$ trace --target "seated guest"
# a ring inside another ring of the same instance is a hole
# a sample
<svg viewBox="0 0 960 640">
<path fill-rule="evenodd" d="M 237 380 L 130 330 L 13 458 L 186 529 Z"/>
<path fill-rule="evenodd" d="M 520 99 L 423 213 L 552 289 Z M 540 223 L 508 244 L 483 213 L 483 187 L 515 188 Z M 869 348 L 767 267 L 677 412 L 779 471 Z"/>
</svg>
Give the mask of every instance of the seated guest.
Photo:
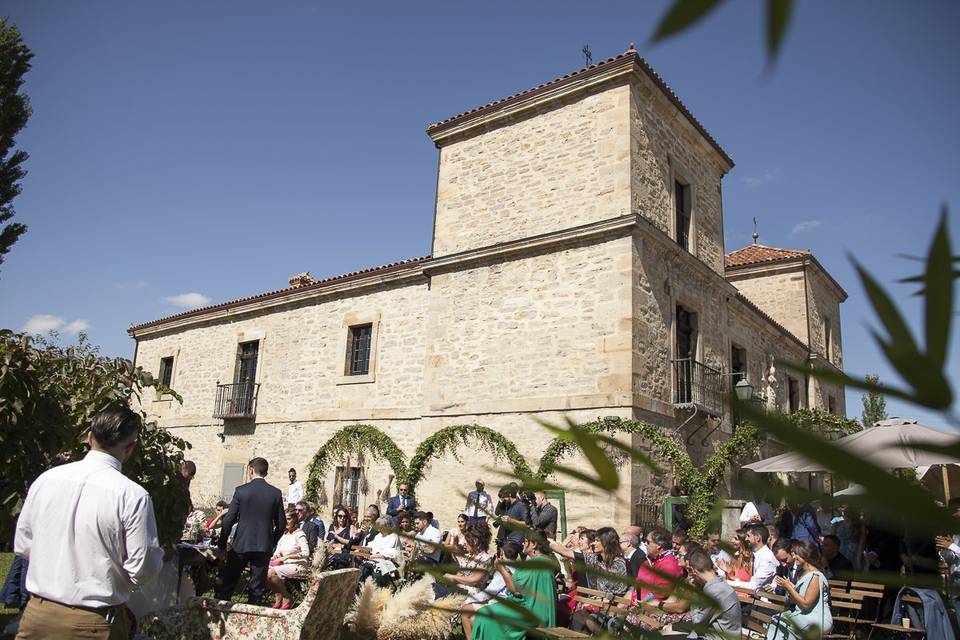
<svg viewBox="0 0 960 640">
<path fill-rule="evenodd" d="M 356 532 L 350 522 L 350 517 L 349 512 L 344 506 L 335 506 L 333 512 L 333 519 L 327 531 L 326 541 L 337 543 L 344 545 L 349 545 Z"/>
<path fill-rule="evenodd" d="M 672 533 L 671 539 L 674 552 L 679 553 L 681 546 L 685 543 L 687 539 L 687 535 L 685 530 L 679 529 Z"/>
<path fill-rule="evenodd" d="M 729 637 L 739 638 L 741 633 L 741 609 L 740 602 L 732 587 L 716 574 L 714 564 L 708 553 L 703 548 L 693 548 L 687 553 L 686 562 L 690 574 L 696 583 L 702 585 L 704 594 L 710 599 L 692 608 L 690 623 L 701 630 L 692 632 L 687 638 Z M 703 632 L 704 627 L 718 633 Z"/>
<path fill-rule="evenodd" d="M 219 527 L 229 508 L 229 504 L 225 500 L 221 500 L 216 503 L 216 509 L 214 517 L 208 519 L 205 523 L 205 528 L 209 531 Z"/>
<path fill-rule="evenodd" d="M 732 560 L 731 556 L 720 546 L 720 532 L 712 531 L 707 533 L 704 539 L 704 547 L 717 567 L 716 570 L 721 577 L 725 576 L 725 572 L 719 568 L 718 563 L 729 564 Z"/>
<path fill-rule="evenodd" d="M 767 545 L 772 550 L 774 545 L 780 537 L 780 533 L 778 528 L 774 525 L 770 524 L 767 524 L 766 527 L 768 531 L 768 536 Z"/>
<path fill-rule="evenodd" d="M 728 575 L 728 582 L 734 587 L 740 586 L 753 590 L 757 590 L 770 583 L 774 578 L 779 564 L 770 548 L 766 546 L 768 531 L 764 525 L 750 525 L 746 530 L 745 540 L 746 544 L 752 551 L 752 572 L 749 580 L 736 579 L 730 580 Z"/>
<path fill-rule="evenodd" d="M 637 534 L 631 532 L 632 529 L 636 529 L 636 527 L 627 527 L 620 535 L 620 542 L 624 557 L 627 563 L 628 575 L 632 577 L 637 575 L 641 565 L 646 559 L 646 555 L 638 547 L 639 543 L 639 539 Z"/>
<path fill-rule="evenodd" d="M 312 511 L 308 503 L 301 500 L 296 503 L 295 509 L 300 521 L 300 527 L 305 534 L 307 539 L 311 556 L 315 549 L 319 540 L 323 538 L 324 534 L 324 528 L 322 522 L 318 525 L 312 518 Z"/>
<path fill-rule="evenodd" d="M 591 552 L 596 536 L 596 531 L 582 527 L 577 528 L 581 531 L 577 536 L 576 547 L 572 549 L 565 544 L 563 546 L 567 551 L 560 554 L 563 558 L 571 558 L 571 553 L 575 564 L 571 569 L 569 582 L 565 585 L 567 589 L 566 597 L 561 604 L 568 614 L 572 614 L 578 606 L 575 600 L 578 586 L 593 588 L 593 576 L 580 569 L 585 565 L 584 554 Z M 552 552 L 555 543 L 551 542 L 550 547 Z"/>
<path fill-rule="evenodd" d="M 500 599 L 506 599 L 510 594 L 521 596 L 512 579 L 514 567 L 504 564 L 518 561 L 522 546 L 512 542 L 507 542 L 499 550 L 498 560 L 495 564 L 493 577 L 485 588 L 470 595 L 461 607 L 460 612 L 465 638 L 469 640 L 471 636 L 474 615 L 480 608 Z"/>
<path fill-rule="evenodd" d="M 748 582 L 752 576 L 753 570 L 753 551 L 751 546 L 746 539 L 746 529 L 738 529 L 731 540 L 731 543 L 735 551 L 734 557 L 729 563 L 725 564 L 719 565 L 723 572 L 726 580 L 733 581 Z"/>
<path fill-rule="evenodd" d="M 465 548 L 464 531 L 467 525 L 468 517 L 462 513 L 457 516 L 457 526 L 448 532 L 445 542 L 446 546 L 461 551 Z M 479 522 L 483 522 L 482 520 L 478 520 Z"/>
<path fill-rule="evenodd" d="M 833 622 L 829 604 L 829 585 L 826 576 L 822 573 L 820 551 L 811 541 L 796 541 L 792 548 L 793 555 L 800 571 L 800 577 L 795 585 L 785 578 L 775 577 L 776 585 L 783 588 L 795 604 L 788 610 L 774 615 L 767 629 L 767 639 L 796 640 L 809 637 L 824 637 L 832 631 Z"/>
<path fill-rule="evenodd" d="M 853 572 L 854 568 L 852 562 L 840 552 L 841 543 L 839 537 L 832 534 L 828 534 L 823 537 L 821 544 L 821 552 L 823 560 L 825 575 L 830 579 L 837 577 L 843 574 L 849 574 Z"/>
<path fill-rule="evenodd" d="M 408 511 L 401 511 L 398 516 L 396 522 L 396 527 L 398 531 L 405 533 L 410 533 L 413 529 L 413 519 L 411 515 Z"/>
<path fill-rule="evenodd" d="M 396 562 L 397 556 L 401 548 L 401 541 L 399 536 L 393 529 L 392 519 L 388 516 L 382 516 L 375 521 L 374 526 L 378 533 L 371 541 L 369 546 L 370 554 L 370 559 L 363 562 L 361 569 L 361 581 L 372 575 L 376 584 L 381 587 L 389 586 L 391 577 L 398 576 L 398 568 Z"/>
<path fill-rule="evenodd" d="M 578 548 L 580 544 L 580 535 L 588 528 L 583 526 L 577 526 L 571 531 L 563 542 L 564 546 L 571 548 Z"/>
<path fill-rule="evenodd" d="M 591 582 L 595 589 L 617 595 L 625 594 L 629 586 L 626 582 L 627 566 L 616 530 L 611 527 L 603 527 L 598 529 L 589 551 L 581 552 L 576 552 L 555 541 L 549 541 L 549 546 L 552 551 L 567 559 L 574 560 L 585 568 L 585 574 L 592 577 Z M 616 581 L 604 574 L 610 574 L 623 577 L 624 581 Z"/>
<path fill-rule="evenodd" d="M 628 615 L 627 619 L 630 624 L 640 627 L 645 630 L 658 630 L 668 625 L 680 622 L 688 622 L 691 618 L 691 603 L 687 591 L 678 590 L 678 592 L 672 593 L 664 600 L 656 601 L 656 607 L 663 613 L 657 613 L 656 617 L 659 624 L 654 628 L 646 624 L 642 619 L 638 620 Z M 681 545 L 677 557 L 678 563 L 686 576 L 685 580 L 690 586 L 694 584 L 687 561 L 687 557 L 690 552 L 697 549 L 703 550 L 701 546 L 689 539 Z M 638 612 L 650 615 L 642 606 Z M 600 629 L 591 628 L 592 632 L 597 633 Z"/>
<path fill-rule="evenodd" d="M 480 608 L 475 617 L 470 640 L 523 640 L 529 630 L 540 627 L 552 627 L 556 625 L 556 597 L 554 577 L 556 563 L 547 548 L 541 542 L 527 540 L 525 545 L 526 561 L 522 567 L 517 567 L 512 576 L 514 585 L 520 596 L 512 596 L 509 603 L 499 602 Z"/>
<path fill-rule="evenodd" d="M 431 524 L 431 515 L 425 512 L 419 511 L 414 514 L 414 523 L 415 531 L 414 535 L 416 543 L 420 550 L 417 557 L 418 561 L 435 564 L 440 562 L 442 551 L 441 545 L 442 541 L 442 533 Z"/>
<path fill-rule="evenodd" d="M 632 599 L 646 601 L 660 601 L 666 598 L 673 585 L 682 575 L 682 571 L 675 553 L 671 548 L 672 542 L 672 536 L 666 529 L 656 528 L 647 533 L 647 560 L 641 567 L 636 577 L 638 583 L 637 588 L 633 593 Z"/>
<path fill-rule="evenodd" d="M 476 521 L 465 528 L 464 535 L 464 550 L 454 556 L 459 569 L 455 574 L 448 573 L 443 575 L 443 581 L 449 583 L 466 592 L 470 596 L 474 595 L 486 586 L 490 579 L 489 573 L 492 565 L 492 559 L 488 552 L 491 536 L 490 530 L 484 521 Z M 442 597 L 451 593 L 451 589 L 441 582 L 434 582 L 434 592 L 436 597 Z"/>
<path fill-rule="evenodd" d="M 376 505 L 371 503 L 364 511 L 362 526 L 356 529 L 353 539 L 353 546 L 369 546 L 372 541 L 379 533 L 376 523 L 380 516 L 380 508 Z"/>
<path fill-rule="evenodd" d="M 293 579 L 305 577 L 308 572 L 308 562 L 310 553 L 305 532 L 299 528 L 300 520 L 295 509 L 288 507 L 285 512 L 286 518 L 286 529 L 277 544 L 276 549 L 270 561 L 267 578 L 267 587 L 277 595 L 272 608 L 278 609 L 289 609 L 292 604 L 292 596 L 284 583 L 284 579 Z"/>
<path fill-rule="evenodd" d="M 774 577 L 785 577 L 792 583 L 796 582 L 798 575 L 798 570 L 795 565 L 792 550 L 795 540 L 780 538 L 772 549 L 778 564 Z M 787 592 L 776 585 L 775 581 L 771 581 L 770 583 L 761 588 L 761 590 L 785 596 Z"/>
</svg>

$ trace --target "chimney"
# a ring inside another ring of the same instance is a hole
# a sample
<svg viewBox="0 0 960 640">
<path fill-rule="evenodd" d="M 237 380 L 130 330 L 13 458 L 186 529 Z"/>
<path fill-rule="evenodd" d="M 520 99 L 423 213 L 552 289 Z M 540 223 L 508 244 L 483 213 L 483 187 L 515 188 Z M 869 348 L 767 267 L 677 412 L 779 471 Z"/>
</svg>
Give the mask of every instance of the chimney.
<svg viewBox="0 0 960 640">
<path fill-rule="evenodd" d="M 301 272 L 290 277 L 288 282 L 290 287 L 297 287 L 309 285 L 317 282 L 317 279 L 312 276 L 309 272 Z"/>
</svg>

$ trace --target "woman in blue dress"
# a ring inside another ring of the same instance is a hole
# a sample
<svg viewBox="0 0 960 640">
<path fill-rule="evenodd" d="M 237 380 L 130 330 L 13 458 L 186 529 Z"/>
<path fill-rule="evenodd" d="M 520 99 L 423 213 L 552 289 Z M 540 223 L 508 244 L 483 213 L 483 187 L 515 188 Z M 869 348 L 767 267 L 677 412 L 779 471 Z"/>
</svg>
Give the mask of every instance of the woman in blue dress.
<svg viewBox="0 0 960 640">
<path fill-rule="evenodd" d="M 776 585 L 783 588 L 794 603 L 792 608 L 774 616 L 767 628 L 767 640 L 799 640 L 813 637 L 822 638 L 832 631 L 832 616 L 830 611 L 829 588 L 828 580 L 822 572 L 820 550 L 810 541 L 796 541 L 791 549 L 794 560 L 800 571 L 796 586 L 784 577 L 775 577 Z"/>
</svg>

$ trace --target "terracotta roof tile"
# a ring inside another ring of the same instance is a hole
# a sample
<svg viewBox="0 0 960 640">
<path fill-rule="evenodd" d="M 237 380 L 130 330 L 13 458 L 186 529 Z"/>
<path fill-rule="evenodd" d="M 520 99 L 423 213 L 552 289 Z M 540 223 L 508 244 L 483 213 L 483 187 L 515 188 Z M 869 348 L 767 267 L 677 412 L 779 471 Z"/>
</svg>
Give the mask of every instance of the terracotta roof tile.
<svg viewBox="0 0 960 640">
<path fill-rule="evenodd" d="M 734 162 L 702 124 L 697 120 L 665 81 L 633 47 L 616 56 L 565 75 L 534 87 L 455 115 L 435 123 L 429 124 L 427 128 L 428 134 L 439 132 L 460 121 L 478 113 L 491 111 L 504 105 L 555 87 L 560 84 L 580 78 L 605 69 L 628 58 L 632 58 L 690 122 L 732 167 Z"/>
<path fill-rule="evenodd" d="M 394 271 L 406 266 L 418 264 L 428 260 L 430 255 L 397 261 L 379 266 L 371 267 L 307 283 L 299 284 L 276 290 L 194 309 L 171 315 L 155 320 L 132 326 L 128 329 L 128 333 L 141 329 L 161 324 L 173 320 L 203 314 L 210 311 L 227 308 L 248 302 L 282 296 L 295 290 L 319 289 L 325 286 L 355 279 L 365 276 Z"/>
<path fill-rule="evenodd" d="M 797 259 L 811 256 L 810 250 L 796 250 L 771 247 L 759 244 L 753 244 L 732 252 L 725 255 L 725 267 L 728 269 L 763 263 Z"/>
</svg>

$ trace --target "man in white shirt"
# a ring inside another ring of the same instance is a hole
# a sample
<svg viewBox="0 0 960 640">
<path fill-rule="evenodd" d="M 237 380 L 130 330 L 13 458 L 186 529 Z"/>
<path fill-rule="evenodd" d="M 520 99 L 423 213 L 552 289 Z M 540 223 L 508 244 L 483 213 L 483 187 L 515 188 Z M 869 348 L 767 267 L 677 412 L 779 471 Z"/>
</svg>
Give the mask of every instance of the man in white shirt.
<svg viewBox="0 0 960 640">
<path fill-rule="evenodd" d="M 468 517 L 468 522 L 485 521 L 487 517 L 493 513 L 493 503 L 489 494 L 484 490 L 485 486 L 483 479 L 477 479 L 475 483 L 475 490 L 470 492 L 467 497 L 466 505 L 463 512 Z"/>
<path fill-rule="evenodd" d="M 297 472 L 293 467 L 288 470 L 289 484 L 287 498 L 288 505 L 294 505 L 303 500 L 303 488 L 301 483 L 297 479 Z"/>
<path fill-rule="evenodd" d="M 768 531 L 763 524 L 755 524 L 747 527 L 746 537 L 747 543 L 751 545 L 753 552 L 753 573 L 749 581 L 726 580 L 733 587 L 743 587 L 753 590 L 758 590 L 771 583 L 776 574 L 779 563 L 773 552 L 766 544 L 768 537 Z"/>
<path fill-rule="evenodd" d="M 715 531 L 707 532 L 704 544 L 704 548 L 708 553 L 716 569 L 717 574 L 722 577 L 726 573 L 718 567 L 728 565 L 732 560 L 731 556 L 721 547 L 720 538 L 720 533 Z"/>
<path fill-rule="evenodd" d="M 442 551 L 441 547 L 442 537 L 442 532 L 431 524 L 431 518 L 429 514 L 421 511 L 414 513 L 415 537 L 416 541 L 420 543 L 421 549 L 419 560 L 435 563 L 439 563 Z"/>
<path fill-rule="evenodd" d="M 15 538 L 15 552 L 30 561 L 25 585 L 32 596 L 23 614 L 17 638 L 24 640 L 79 637 L 123 640 L 130 637 L 134 618 L 126 605 L 132 590 L 145 584 L 159 573 L 163 561 L 151 499 L 145 489 L 121 474 L 121 467 L 134 451 L 142 422 L 140 416 L 121 404 L 103 409 L 93 418 L 88 438 L 91 449 L 83 460 L 50 469 L 39 476 L 31 486 L 18 520 Z"/>
</svg>

